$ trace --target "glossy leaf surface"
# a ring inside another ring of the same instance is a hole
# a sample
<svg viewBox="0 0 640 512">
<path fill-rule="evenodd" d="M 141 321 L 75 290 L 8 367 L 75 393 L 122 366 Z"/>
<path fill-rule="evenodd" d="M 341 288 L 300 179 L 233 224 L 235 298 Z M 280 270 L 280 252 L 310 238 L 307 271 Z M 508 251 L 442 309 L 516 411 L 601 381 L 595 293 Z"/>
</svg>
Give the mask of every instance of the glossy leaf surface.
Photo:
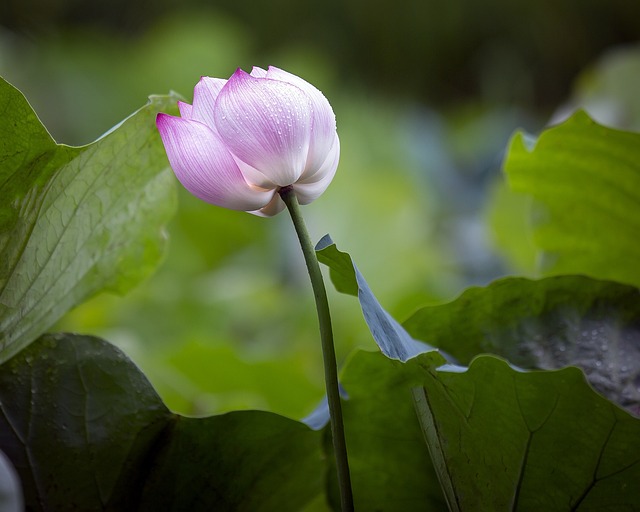
<svg viewBox="0 0 640 512">
<path fill-rule="evenodd" d="M 149 103 L 95 142 L 79 148 L 56 144 L 20 92 L 0 78 L 0 196 L 3 200 L 0 204 L 0 362 L 6 360 L 48 328 L 72 307 L 101 290 L 124 292 L 150 274 L 162 256 L 166 241 L 163 227 L 175 210 L 174 181 L 154 123 L 158 110 L 174 110 L 177 98 L 173 96 L 153 96 Z"/>
</svg>

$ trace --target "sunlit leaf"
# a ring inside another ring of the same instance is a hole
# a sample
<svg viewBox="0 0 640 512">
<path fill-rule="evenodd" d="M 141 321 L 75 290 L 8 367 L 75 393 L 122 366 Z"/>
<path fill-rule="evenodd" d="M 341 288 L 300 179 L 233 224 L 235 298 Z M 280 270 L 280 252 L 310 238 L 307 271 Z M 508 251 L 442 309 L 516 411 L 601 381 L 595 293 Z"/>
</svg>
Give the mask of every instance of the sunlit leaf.
<svg viewBox="0 0 640 512">
<path fill-rule="evenodd" d="M 0 78 L 0 198 L 0 362 L 5 361 L 49 327 L 73 306 L 100 290 L 125 291 L 150 274 L 162 256 L 166 240 L 162 230 L 175 208 L 173 179 L 154 122 L 156 112 L 175 110 L 176 96 L 153 96 L 147 105 L 94 143 L 81 147 L 56 145 L 19 91 Z"/>
<path fill-rule="evenodd" d="M 144 376 L 119 350 L 97 338 L 73 335 L 45 335 L 0 367 L 0 447 L 14 464 L 22 481 L 28 510 L 149 510 L 296 511 L 320 492 L 323 478 L 323 466 L 320 450 L 322 433 L 312 431 L 303 424 L 271 413 L 248 411 L 197 419 L 173 415 L 163 404 Z"/>
<path fill-rule="evenodd" d="M 519 275 L 535 276 L 537 271 L 537 249 L 533 242 L 530 218 L 532 198 L 523 194 L 519 194 L 510 189 L 501 176 L 493 185 L 488 192 L 487 204 L 484 213 L 493 244 L 500 250 L 500 254 Z"/>
<path fill-rule="evenodd" d="M 566 122 L 544 131 L 532 147 L 525 142 L 523 134 L 517 134 L 512 141 L 504 166 L 508 181 L 514 192 L 531 195 L 535 199 L 534 242 L 543 254 L 543 272 L 550 274 L 578 273 L 640 286 L 640 245 L 637 241 L 640 237 L 640 134 L 615 130 L 596 124 L 583 112 L 579 112 Z"/>
</svg>

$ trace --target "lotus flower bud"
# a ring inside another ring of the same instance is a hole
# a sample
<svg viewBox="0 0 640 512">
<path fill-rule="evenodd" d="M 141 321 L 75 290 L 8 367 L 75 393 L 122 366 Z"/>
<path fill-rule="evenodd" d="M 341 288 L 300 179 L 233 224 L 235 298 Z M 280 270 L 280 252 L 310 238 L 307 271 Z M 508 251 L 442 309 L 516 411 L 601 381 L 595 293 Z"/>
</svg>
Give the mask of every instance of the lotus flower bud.
<svg viewBox="0 0 640 512">
<path fill-rule="evenodd" d="M 187 190 L 204 201 L 226 208 L 245 211 L 262 216 L 273 216 L 285 207 L 278 193 L 282 187 L 292 186 L 300 204 L 308 204 L 324 192 L 333 178 L 338 164 L 340 148 L 334 113 L 328 101 L 319 90 L 299 77 L 274 67 L 267 70 L 254 67 L 250 74 L 238 69 L 228 80 L 203 77 L 195 87 L 192 105 L 179 101 L 180 117 L 159 113 L 156 122 L 172 168 L 178 179 Z"/>
</svg>

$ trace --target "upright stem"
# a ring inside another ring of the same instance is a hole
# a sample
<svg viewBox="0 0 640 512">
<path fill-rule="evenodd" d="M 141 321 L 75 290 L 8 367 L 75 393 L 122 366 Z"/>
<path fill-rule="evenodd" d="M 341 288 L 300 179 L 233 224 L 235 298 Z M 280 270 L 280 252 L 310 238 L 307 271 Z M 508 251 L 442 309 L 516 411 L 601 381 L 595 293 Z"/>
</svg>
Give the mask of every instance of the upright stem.
<svg viewBox="0 0 640 512">
<path fill-rule="evenodd" d="M 300 207 L 292 187 L 288 186 L 280 189 L 279 193 L 287 207 L 290 214 L 299 240 L 310 277 L 315 299 L 319 323 L 323 356 L 326 389 L 330 414 L 331 427 L 341 499 L 342 512 L 353 512 L 353 501 L 346 446 L 341 404 L 338 383 L 338 375 L 330 313 L 325 286 L 319 264 L 310 238 L 300 211 Z"/>
</svg>

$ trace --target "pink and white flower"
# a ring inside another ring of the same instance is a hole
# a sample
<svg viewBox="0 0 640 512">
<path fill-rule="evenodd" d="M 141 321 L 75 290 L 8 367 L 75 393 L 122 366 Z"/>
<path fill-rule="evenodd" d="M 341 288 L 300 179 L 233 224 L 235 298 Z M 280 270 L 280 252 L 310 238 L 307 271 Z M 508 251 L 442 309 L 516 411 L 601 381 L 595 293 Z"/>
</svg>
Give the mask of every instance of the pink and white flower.
<svg viewBox="0 0 640 512">
<path fill-rule="evenodd" d="M 156 122 L 172 168 L 185 188 L 202 200 L 226 208 L 245 211 L 262 216 L 273 216 L 285 207 L 278 193 L 281 188 L 291 185 L 300 203 L 308 204 L 324 192 L 335 175 L 338 163 L 340 148 L 334 113 L 328 101 L 318 89 L 297 76 L 272 66 L 266 70 L 254 67 L 250 74 L 239 69 L 227 80 L 204 76 L 194 88 L 193 106 L 179 101 L 180 117 L 159 113 Z"/>
</svg>

